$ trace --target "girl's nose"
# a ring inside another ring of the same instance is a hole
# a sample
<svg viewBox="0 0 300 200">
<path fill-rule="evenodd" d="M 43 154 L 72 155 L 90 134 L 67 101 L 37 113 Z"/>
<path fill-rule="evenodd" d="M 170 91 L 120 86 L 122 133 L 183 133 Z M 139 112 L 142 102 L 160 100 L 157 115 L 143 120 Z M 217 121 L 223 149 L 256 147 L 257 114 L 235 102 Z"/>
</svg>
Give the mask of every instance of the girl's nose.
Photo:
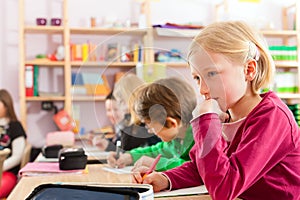
<svg viewBox="0 0 300 200">
<path fill-rule="evenodd" d="M 200 82 L 200 94 L 203 95 L 207 94 L 209 91 L 209 90 L 206 84 L 202 79 Z"/>
</svg>

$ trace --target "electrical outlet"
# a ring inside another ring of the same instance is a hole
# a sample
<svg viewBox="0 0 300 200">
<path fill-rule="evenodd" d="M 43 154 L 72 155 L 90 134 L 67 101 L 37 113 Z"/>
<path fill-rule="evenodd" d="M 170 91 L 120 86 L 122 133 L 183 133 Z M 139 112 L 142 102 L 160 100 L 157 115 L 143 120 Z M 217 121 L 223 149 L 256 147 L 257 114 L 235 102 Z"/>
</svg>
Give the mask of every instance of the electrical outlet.
<svg viewBox="0 0 300 200">
<path fill-rule="evenodd" d="M 43 111 L 44 110 L 49 111 L 53 110 L 54 106 L 53 102 L 51 101 L 42 101 L 41 106 Z"/>
</svg>

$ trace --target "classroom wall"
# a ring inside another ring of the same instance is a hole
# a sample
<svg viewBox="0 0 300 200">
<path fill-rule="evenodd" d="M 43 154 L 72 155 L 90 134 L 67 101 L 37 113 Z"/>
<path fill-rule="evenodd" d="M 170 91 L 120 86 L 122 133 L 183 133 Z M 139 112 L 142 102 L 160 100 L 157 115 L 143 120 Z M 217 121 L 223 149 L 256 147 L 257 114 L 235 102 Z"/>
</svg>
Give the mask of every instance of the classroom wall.
<svg viewBox="0 0 300 200">
<path fill-rule="evenodd" d="M 19 91 L 18 72 L 19 68 L 18 35 L 18 0 L 0 0 L 0 38 L 0 67 L 1 71 L 0 76 L 0 88 L 5 88 L 10 91 L 14 99 L 16 112 L 19 116 Z M 221 0 L 158 0 L 151 3 L 152 17 L 153 24 L 161 24 L 166 22 L 181 23 L 196 22 L 200 24 L 206 25 L 214 21 L 215 14 L 214 7 Z M 112 0 L 108 1 L 102 0 L 69 0 L 70 6 L 69 15 L 71 16 L 70 25 L 79 26 L 88 26 L 90 17 L 94 16 L 101 20 L 98 23 L 102 20 L 113 20 L 111 19 L 138 21 L 139 2 L 132 0 Z M 236 19 L 244 19 L 258 28 L 271 26 L 277 29 L 281 29 L 281 7 L 296 1 L 294 0 L 261 0 L 260 3 L 242 3 L 237 0 L 229 0 L 228 10 L 219 12 L 219 17 L 221 20 Z M 56 129 L 52 120 L 52 113 L 48 113 L 40 110 L 40 103 L 29 103 L 28 109 L 33 115 L 27 133 L 31 135 L 30 140 L 33 145 L 37 147 L 42 146 L 45 142 L 44 138 L 46 133 Z M 37 16 L 53 17 L 60 14 L 61 5 L 59 0 L 51 1 L 51 7 L 44 7 L 45 0 L 26 0 L 26 9 L 31 10 L 26 13 L 26 23 L 33 24 Z M 91 105 L 92 110 L 91 116 L 97 115 L 100 117 L 105 116 L 104 112 L 95 112 L 95 110 L 105 111 L 103 104 L 95 105 Z M 176 74 L 183 74 L 188 78 L 190 78 L 188 69 L 170 69 L 171 73 Z M 157 47 L 166 45 L 172 46 L 175 40 L 162 40 L 156 43 Z M 175 43 L 183 48 L 181 49 L 186 52 L 188 47 L 189 41 L 183 41 L 181 44 L 179 40 Z M 36 43 L 30 41 L 30 48 L 34 50 L 31 52 L 34 57 L 35 50 L 42 48 Z M 99 125 L 104 125 L 109 122 L 105 119 L 99 123 L 95 116 L 95 119 Z M 93 129 L 86 123 L 87 129 Z M 42 41 L 46 36 L 39 36 Z M 45 49 L 54 47 L 44 46 Z M 118 3 L 118 7 L 114 6 Z"/>
</svg>

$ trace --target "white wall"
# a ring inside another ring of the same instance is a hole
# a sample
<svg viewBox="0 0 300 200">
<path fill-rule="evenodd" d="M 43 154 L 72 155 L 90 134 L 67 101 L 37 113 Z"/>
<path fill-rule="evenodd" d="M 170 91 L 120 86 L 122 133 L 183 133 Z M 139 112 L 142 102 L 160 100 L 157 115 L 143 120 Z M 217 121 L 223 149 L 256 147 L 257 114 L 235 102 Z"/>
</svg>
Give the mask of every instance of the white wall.
<svg viewBox="0 0 300 200">
<path fill-rule="evenodd" d="M 18 72 L 19 68 L 18 35 L 18 0 L 0 0 L 0 38 L 0 88 L 5 88 L 10 91 L 14 99 L 17 113 L 19 113 L 19 102 L 18 98 L 19 92 Z M 122 21 L 129 19 L 132 21 L 138 21 L 138 8 L 139 4 L 133 0 L 69 0 L 70 7 L 69 12 L 71 26 L 89 26 L 89 17 L 93 16 L 97 17 L 98 23 L 108 20 L 116 19 Z M 167 22 L 180 23 L 197 22 L 205 25 L 214 21 L 214 5 L 221 0 L 161 0 L 152 2 L 152 20 L 153 24 L 161 24 Z M 241 19 L 246 20 L 259 28 L 272 24 L 277 29 L 281 29 L 281 6 L 288 5 L 296 0 L 261 0 L 260 4 L 250 3 L 241 3 L 236 0 L 229 0 L 229 8 L 227 13 L 220 13 L 221 19 Z M 46 133 L 55 129 L 52 119 L 52 113 L 48 113 L 44 111 L 40 111 L 40 103 L 30 103 L 27 108 L 32 114 L 29 123 L 28 133 L 34 146 L 40 146 L 44 144 L 44 137 Z M 26 24 L 34 24 L 36 17 L 44 17 L 48 18 L 61 16 L 61 5 L 59 0 L 54 0 L 50 1 L 44 0 L 25 0 L 26 4 Z M 49 51 L 56 48 L 52 45 L 41 47 L 39 41 L 35 38 L 28 41 L 30 45 L 29 55 L 33 57 L 37 52 L 44 49 Z M 99 112 L 95 114 L 95 110 L 104 110 L 103 104 L 101 105 L 91 105 L 92 110 L 91 117 L 94 118 L 105 116 L 104 112 Z M 171 69 L 172 73 L 184 73 L 188 78 L 189 72 L 185 69 Z M 176 41 L 176 45 L 180 44 L 185 52 L 189 42 L 185 42 Z M 172 45 L 175 41 L 164 41 L 166 45 Z M 101 125 L 107 123 L 107 119 L 101 122 L 95 122 Z M 39 36 L 38 40 L 45 40 L 45 36 Z M 59 44 L 60 38 L 54 38 Z M 45 7 L 45 2 L 50 5 Z M 48 84 L 46 81 L 41 84 Z M 91 126 L 89 129 L 96 128 Z"/>
</svg>

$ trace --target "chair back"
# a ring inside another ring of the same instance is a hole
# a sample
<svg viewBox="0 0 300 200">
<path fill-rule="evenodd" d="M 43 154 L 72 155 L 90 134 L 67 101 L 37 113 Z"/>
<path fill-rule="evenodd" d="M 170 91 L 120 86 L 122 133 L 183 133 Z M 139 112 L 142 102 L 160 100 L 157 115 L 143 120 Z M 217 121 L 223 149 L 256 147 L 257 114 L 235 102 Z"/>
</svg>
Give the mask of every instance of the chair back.
<svg viewBox="0 0 300 200">
<path fill-rule="evenodd" d="M 3 150 L 0 150 L 0 185 L 1 183 L 2 177 L 3 165 L 4 161 L 10 153 L 10 149 L 7 149 L 7 148 Z"/>
<path fill-rule="evenodd" d="M 26 144 L 23 154 L 20 165 L 20 169 L 24 167 L 30 160 L 30 157 L 32 146 L 27 140 L 26 143 Z"/>
<path fill-rule="evenodd" d="M 46 139 L 46 145 L 53 145 L 60 144 L 64 146 L 70 146 L 70 147 L 74 146 L 75 142 L 75 136 L 73 132 L 71 131 L 57 131 L 55 132 L 51 132 L 47 134 Z"/>
</svg>

